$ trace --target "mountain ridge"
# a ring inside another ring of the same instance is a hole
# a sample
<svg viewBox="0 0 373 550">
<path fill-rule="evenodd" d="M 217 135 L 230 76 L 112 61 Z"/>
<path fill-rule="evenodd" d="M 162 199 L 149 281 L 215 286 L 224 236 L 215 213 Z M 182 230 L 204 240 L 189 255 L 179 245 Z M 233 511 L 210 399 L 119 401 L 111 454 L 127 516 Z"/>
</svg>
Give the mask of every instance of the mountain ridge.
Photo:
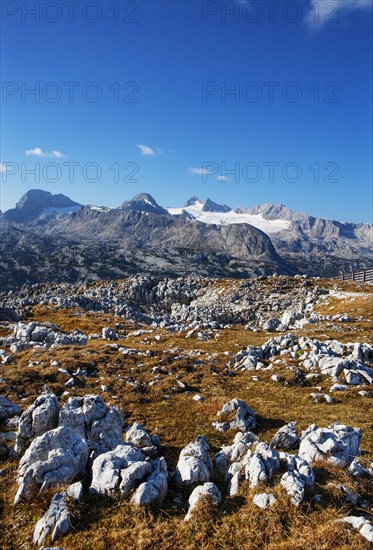
<svg viewBox="0 0 373 550">
<path fill-rule="evenodd" d="M 333 276 L 345 271 L 364 269 L 372 265 L 372 226 L 368 224 L 355 224 L 317 218 L 304 213 L 294 212 L 284 205 L 266 204 L 249 208 L 232 210 L 229 206 L 216 203 L 209 198 L 204 202 L 193 196 L 180 208 L 163 208 L 149 193 L 141 193 L 116 208 L 79 204 L 64 196 L 32 190 L 22 197 L 15 208 L 0 215 L 0 230 L 2 237 L 0 248 L 3 271 L 0 277 L 0 283 L 8 288 L 32 282 L 65 281 L 73 282 L 94 280 L 98 278 L 112 279 L 141 273 L 174 276 L 189 274 L 216 277 L 246 277 L 260 275 L 305 273 L 312 276 Z"/>
</svg>

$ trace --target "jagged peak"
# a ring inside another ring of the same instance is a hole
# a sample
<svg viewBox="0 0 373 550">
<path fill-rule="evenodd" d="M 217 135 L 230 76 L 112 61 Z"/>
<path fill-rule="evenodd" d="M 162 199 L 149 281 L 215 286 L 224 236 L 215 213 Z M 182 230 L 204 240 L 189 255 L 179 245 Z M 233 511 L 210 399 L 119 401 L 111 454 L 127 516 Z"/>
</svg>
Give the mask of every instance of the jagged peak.
<svg viewBox="0 0 373 550">
<path fill-rule="evenodd" d="M 191 198 L 187 200 L 184 204 L 184 208 L 185 208 L 189 206 L 197 205 L 197 204 L 201 205 L 203 204 L 201 200 L 196 196 L 192 196 Z"/>
<path fill-rule="evenodd" d="M 207 198 L 203 206 L 202 211 L 207 212 L 219 212 L 219 213 L 232 211 L 232 208 L 224 204 L 220 204 L 213 201 L 209 198 Z"/>
</svg>

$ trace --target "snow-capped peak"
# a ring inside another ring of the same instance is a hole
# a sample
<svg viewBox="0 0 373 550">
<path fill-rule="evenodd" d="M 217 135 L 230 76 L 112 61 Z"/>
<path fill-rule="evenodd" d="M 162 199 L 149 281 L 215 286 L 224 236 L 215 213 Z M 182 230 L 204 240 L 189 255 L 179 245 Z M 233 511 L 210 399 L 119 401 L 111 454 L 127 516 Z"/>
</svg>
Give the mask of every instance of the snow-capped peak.
<svg viewBox="0 0 373 550">
<path fill-rule="evenodd" d="M 199 205 L 203 206 L 203 202 L 196 196 L 193 196 L 184 203 L 184 208 L 190 207 L 191 206 L 195 206 Z"/>
</svg>

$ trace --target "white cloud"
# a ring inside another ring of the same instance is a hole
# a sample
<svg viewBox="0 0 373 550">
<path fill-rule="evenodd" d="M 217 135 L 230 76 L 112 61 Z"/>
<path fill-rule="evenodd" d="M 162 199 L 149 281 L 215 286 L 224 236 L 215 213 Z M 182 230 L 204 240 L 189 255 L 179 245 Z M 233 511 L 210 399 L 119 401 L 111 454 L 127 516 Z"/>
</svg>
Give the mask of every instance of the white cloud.
<svg viewBox="0 0 373 550">
<path fill-rule="evenodd" d="M 305 18 L 306 23 L 312 28 L 320 28 L 329 23 L 338 23 L 341 19 L 341 15 L 354 11 L 362 11 L 371 8 L 373 4 L 371 0 L 310 0 L 309 10 L 306 15 Z"/>
<path fill-rule="evenodd" d="M 158 154 L 160 154 L 157 149 L 154 149 L 148 146 L 140 144 L 139 144 L 135 146 L 140 149 L 142 155 L 147 156 L 154 156 Z"/>
<path fill-rule="evenodd" d="M 6 166 L 4 164 L 0 163 L 0 173 L 5 172 L 6 170 Z"/>
<path fill-rule="evenodd" d="M 228 176 L 220 175 L 216 177 L 218 178 L 217 179 L 222 182 L 225 183 L 231 181 L 231 180 Z"/>
<path fill-rule="evenodd" d="M 53 150 L 50 154 L 49 152 L 44 152 L 41 148 L 37 147 L 36 148 L 27 150 L 25 152 L 26 155 L 31 156 L 36 156 L 44 158 L 62 158 L 66 155 L 57 150 Z"/>
<path fill-rule="evenodd" d="M 202 175 L 202 176 L 206 175 L 210 175 L 213 173 L 209 170 L 204 168 L 193 168 L 193 167 L 189 169 L 189 171 L 190 173 L 196 175 Z"/>
<path fill-rule="evenodd" d="M 52 153 L 53 156 L 57 158 L 62 158 L 65 156 L 62 153 L 57 150 L 53 150 Z"/>
</svg>

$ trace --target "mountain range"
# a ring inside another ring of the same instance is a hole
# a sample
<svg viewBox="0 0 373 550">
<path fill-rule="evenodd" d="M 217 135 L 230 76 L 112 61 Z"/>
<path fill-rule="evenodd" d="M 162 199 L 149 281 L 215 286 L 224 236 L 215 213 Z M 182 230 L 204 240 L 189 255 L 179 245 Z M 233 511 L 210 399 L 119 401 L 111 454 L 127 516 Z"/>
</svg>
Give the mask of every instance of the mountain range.
<svg viewBox="0 0 373 550">
<path fill-rule="evenodd" d="M 193 196 L 180 208 L 163 208 L 147 192 L 137 195 L 117 208 L 78 204 L 62 194 L 55 195 L 41 190 L 29 190 L 13 208 L 0 215 L 0 263 L 1 267 L 0 284 L 3 289 L 17 288 L 25 283 L 46 282 L 70 282 L 120 278 L 129 275 L 149 274 L 175 276 L 189 274 L 217 277 L 247 277 L 258 275 L 307 273 L 308 275 L 326 277 L 354 270 L 363 269 L 372 265 L 372 225 L 340 222 L 293 211 L 283 205 L 266 204 L 249 208 L 233 209 L 209 199 L 202 201 Z"/>
</svg>

